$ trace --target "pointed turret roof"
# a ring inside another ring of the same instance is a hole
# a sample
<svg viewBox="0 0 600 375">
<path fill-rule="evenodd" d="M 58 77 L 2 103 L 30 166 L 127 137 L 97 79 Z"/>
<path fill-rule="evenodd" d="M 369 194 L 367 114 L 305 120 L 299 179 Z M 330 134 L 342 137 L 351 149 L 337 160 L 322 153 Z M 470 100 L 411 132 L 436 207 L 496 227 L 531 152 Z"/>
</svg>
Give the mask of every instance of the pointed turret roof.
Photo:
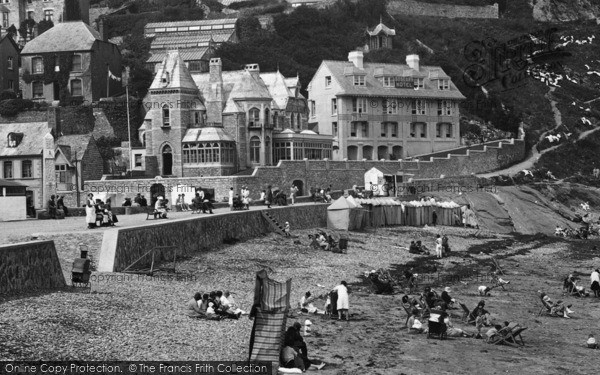
<svg viewBox="0 0 600 375">
<path fill-rule="evenodd" d="M 198 90 L 198 89 L 181 56 L 178 50 L 172 50 L 167 52 L 167 54 L 156 74 L 151 86 L 150 85 L 150 90 L 157 89 L 163 89 L 167 88 L 176 89 L 181 89 Z"/>
<path fill-rule="evenodd" d="M 380 23 L 371 30 L 367 29 L 367 34 L 370 36 L 375 36 L 381 33 L 383 33 L 388 36 L 393 36 L 397 35 L 395 29 L 392 29 L 383 24 L 380 19 Z"/>
</svg>

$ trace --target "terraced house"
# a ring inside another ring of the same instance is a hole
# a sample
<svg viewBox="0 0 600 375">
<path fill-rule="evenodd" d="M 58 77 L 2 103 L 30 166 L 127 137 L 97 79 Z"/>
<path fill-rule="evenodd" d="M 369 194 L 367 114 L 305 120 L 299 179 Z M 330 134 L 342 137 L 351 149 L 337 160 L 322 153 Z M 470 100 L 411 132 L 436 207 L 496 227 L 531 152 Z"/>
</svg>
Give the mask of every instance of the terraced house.
<svg viewBox="0 0 600 375">
<path fill-rule="evenodd" d="M 459 101 L 465 98 L 440 66 L 421 66 L 418 55 L 407 55 L 405 64 L 363 63 L 363 51 L 351 51 L 347 61 L 323 61 L 308 86 L 310 115 L 309 122 L 315 123 L 319 133 L 331 135 L 333 139 L 333 160 L 378 160 L 382 159 L 393 160 L 455 148 L 460 145 L 459 124 Z"/>
</svg>

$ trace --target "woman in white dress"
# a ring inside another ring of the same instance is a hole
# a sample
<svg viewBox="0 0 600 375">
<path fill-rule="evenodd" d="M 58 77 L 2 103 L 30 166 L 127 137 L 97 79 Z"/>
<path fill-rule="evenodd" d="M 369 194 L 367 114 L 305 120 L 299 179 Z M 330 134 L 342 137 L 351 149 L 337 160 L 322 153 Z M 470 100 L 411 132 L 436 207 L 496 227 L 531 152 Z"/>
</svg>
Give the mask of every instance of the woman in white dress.
<svg viewBox="0 0 600 375">
<path fill-rule="evenodd" d="M 436 254 L 437 258 L 442 258 L 442 239 L 440 235 L 438 234 L 436 238 L 435 244 Z"/>
<path fill-rule="evenodd" d="M 341 281 L 341 284 L 332 289 L 336 291 L 338 296 L 337 301 L 338 320 L 342 320 L 342 313 L 345 313 L 346 320 L 349 320 L 349 312 L 348 314 L 349 306 L 349 301 L 347 285 L 346 281 Z"/>
<path fill-rule="evenodd" d="M 96 209 L 95 204 L 92 193 L 87 194 L 87 199 L 85 207 L 86 215 L 86 222 L 88 225 L 88 229 L 93 229 L 96 225 Z"/>
</svg>

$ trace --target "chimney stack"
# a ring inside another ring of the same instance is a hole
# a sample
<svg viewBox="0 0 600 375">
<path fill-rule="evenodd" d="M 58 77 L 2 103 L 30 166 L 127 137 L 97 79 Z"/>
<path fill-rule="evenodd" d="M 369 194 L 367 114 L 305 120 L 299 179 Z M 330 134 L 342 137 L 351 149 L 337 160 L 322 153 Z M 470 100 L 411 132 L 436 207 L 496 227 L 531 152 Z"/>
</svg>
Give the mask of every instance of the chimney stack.
<svg viewBox="0 0 600 375">
<path fill-rule="evenodd" d="M 220 58 L 211 58 L 209 64 L 209 82 L 210 84 L 205 103 L 207 111 L 207 116 L 206 123 L 218 124 L 222 123 L 223 97 L 222 91 L 223 87 L 222 76 L 222 63 Z"/>
<path fill-rule="evenodd" d="M 364 56 L 362 51 L 351 51 L 348 56 L 348 60 L 353 63 L 356 68 L 363 69 L 363 58 Z"/>
<path fill-rule="evenodd" d="M 221 82 L 222 80 L 222 63 L 220 58 L 211 58 L 209 64 L 209 82 L 213 83 L 214 82 Z"/>
<path fill-rule="evenodd" d="M 106 41 L 108 40 L 108 38 L 106 34 L 106 28 L 104 23 L 104 19 L 103 17 L 99 17 L 99 18 L 96 23 L 97 23 L 97 30 L 100 35 L 101 39 L 101 40 Z"/>
<path fill-rule="evenodd" d="M 90 0 L 64 0 L 63 17 L 63 22 L 74 21 L 82 21 L 89 25 L 89 16 Z"/>
<path fill-rule="evenodd" d="M 247 64 L 244 69 L 250 73 L 252 77 L 256 78 L 255 79 L 259 77 L 260 73 L 260 69 L 258 64 Z"/>
<path fill-rule="evenodd" d="M 419 61 L 419 56 L 415 54 L 411 55 L 407 55 L 406 58 L 406 62 L 409 67 L 414 70 L 418 72 L 420 68 Z"/>
</svg>

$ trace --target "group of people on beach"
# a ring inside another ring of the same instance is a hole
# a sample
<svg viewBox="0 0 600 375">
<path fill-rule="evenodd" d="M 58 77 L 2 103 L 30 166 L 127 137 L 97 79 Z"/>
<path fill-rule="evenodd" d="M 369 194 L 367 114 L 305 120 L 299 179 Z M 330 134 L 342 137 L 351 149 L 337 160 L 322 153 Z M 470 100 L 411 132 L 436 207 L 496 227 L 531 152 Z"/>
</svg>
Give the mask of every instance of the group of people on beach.
<svg viewBox="0 0 600 375">
<path fill-rule="evenodd" d="M 187 302 L 186 307 L 187 315 L 192 318 L 204 318 L 212 320 L 231 319 L 239 319 L 240 316 L 247 313 L 237 306 L 230 292 L 226 290 L 225 292 L 219 291 L 213 291 L 209 293 L 204 293 L 198 292 Z"/>
<path fill-rule="evenodd" d="M 445 234 L 443 235 L 437 234 L 435 242 L 435 254 L 437 258 L 441 258 L 445 256 L 449 256 L 450 252 L 449 239 Z M 417 254 L 430 255 L 430 251 L 420 240 L 416 241 L 412 240 L 409 246 L 409 253 L 413 254 Z"/>
</svg>

